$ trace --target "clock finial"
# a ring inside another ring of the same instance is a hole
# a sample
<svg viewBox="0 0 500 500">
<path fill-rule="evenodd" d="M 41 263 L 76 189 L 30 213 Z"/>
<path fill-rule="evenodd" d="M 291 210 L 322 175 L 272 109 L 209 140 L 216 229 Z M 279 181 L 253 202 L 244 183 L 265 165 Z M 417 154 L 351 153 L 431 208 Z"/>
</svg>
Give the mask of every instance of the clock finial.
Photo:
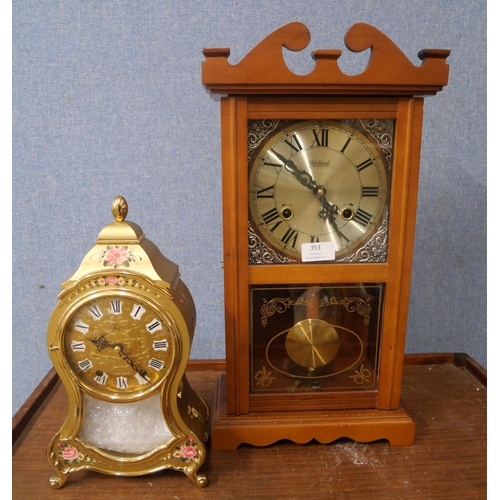
<svg viewBox="0 0 500 500">
<path fill-rule="evenodd" d="M 112 212 L 117 222 L 121 222 L 125 220 L 128 212 L 128 206 L 126 200 L 121 195 L 117 195 L 114 199 L 112 203 Z"/>
</svg>

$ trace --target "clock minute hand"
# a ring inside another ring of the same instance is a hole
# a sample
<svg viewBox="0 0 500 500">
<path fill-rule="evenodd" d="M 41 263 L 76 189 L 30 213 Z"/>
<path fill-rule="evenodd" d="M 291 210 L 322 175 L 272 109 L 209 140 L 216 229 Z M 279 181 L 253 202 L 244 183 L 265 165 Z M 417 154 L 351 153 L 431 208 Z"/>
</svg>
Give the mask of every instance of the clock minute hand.
<svg viewBox="0 0 500 500">
<path fill-rule="evenodd" d="M 312 190 L 314 195 L 321 202 L 322 209 L 319 213 L 319 216 L 323 219 L 327 219 L 332 225 L 339 236 L 340 236 L 339 230 L 335 220 L 334 214 L 338 214 L 338 206 L 329 202 L 326 198 L 326 189 L 323 185 L 318 185 L 309 173 L 298 168 L 293 161 L 276 152 L 274 153 L 280 161 L 284 164 L 285 169 L 291 173 L 302 185 Z"/>
<path fill-rule="evenodd" d="M 131 359 L 125 352 L 122 345 L 121 344 L 117 344 L 115 345 L 120 346 L 120 349 L 119 354 L 122 359 L 130 365 L 132 369 L 133 369 L 145 380 L 150 384 L 150 381 L 146 378 L 147 372 L 144 370 L 142 370 L 137 367 Z"/>
<path fill-rule="evenodd" d="M 150 383 L 146 376 L 147 372 L 138 368 L 132 360 L 124 350 L 122 343 L 117 343 L 111 344 L 103 335 L 98 338 L 87 339 L 95 345 L 99 351 L 101 351 L 108 347 L 113 349 L 118 348 L 120 357 L 134 370 L 145 380 Z"/>
<path fill-rule="evenodd" d="M 302 185 L 310 189 L 314 192 L 315 196 L 318 197 L 318 192 L 320 196 L 326 194 L 326 189 L 322 186 L 318 186 L 316 182 L 308 172 L 303 170 L 299 169 L 292 160 L 288 159 L 288 160 L 282 155 L 276 152 L 274 153 L 280 161 L 284 164 L 285 169 L 291 173 L 300 183 Z"/>
</svg>

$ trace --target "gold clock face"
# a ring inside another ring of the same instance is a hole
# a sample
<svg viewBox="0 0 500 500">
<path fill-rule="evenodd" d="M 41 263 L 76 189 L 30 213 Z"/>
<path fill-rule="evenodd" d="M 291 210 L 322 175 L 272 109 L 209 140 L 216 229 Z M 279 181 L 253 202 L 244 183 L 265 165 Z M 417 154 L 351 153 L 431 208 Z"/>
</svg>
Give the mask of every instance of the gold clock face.
<svg viewBox="0 0 500 500">
<path fill-rule="evenodd" d="M 304 252 L 314 244 L 332 242 L 327 245 L 334 250 L 333 260 L 357 248 L 372 234 L 386 208 L 388 193 L 386 167 L 373 143 L 365 134 L 343 122 L 331 120 L 312 120 L 297 122 L 268 137 L 249 167 L 249 197 L 250 219 L 254 227 L 267 243 L 276 250 L 300 261 Z"/>
<path fill-rule="evenodd" d="M 74 312 L 64 328 L 63 337 L 65 357 L 74 376 L 80 384 L 92 394 L 117 399 L 125 399 L 154 390 L 165 378 L 171 369 L 173 357 L 172 331 L 165 317 L 151 302 L 132 296 L 114 294 L 101 296 L 84 302 Z"/>
</svg>

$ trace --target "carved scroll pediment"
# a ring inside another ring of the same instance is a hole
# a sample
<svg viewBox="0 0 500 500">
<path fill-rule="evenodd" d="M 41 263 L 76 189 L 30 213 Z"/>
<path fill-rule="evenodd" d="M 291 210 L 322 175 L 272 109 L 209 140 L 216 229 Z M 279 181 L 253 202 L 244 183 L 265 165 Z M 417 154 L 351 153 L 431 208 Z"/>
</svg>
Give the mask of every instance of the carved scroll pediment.
<svg viewBox="0 0 500 500">
<path fill-rule="evenodd" d="M 206 59 L 202 64 L 202 82 L 214 93 L 243 94 L 256 94 L 278 92 L 299 93 L 314 92 L 326 94 L 397 94 L 413 95 L 434 94 L 448 83 L 449 65 L 445 62 L 451 51 L 438 49 L 426 49 L 419 52 L 419 58 L 424 62 L 419 66 L 415 66 L 389 37 L 372 26 L 364 23 L 354 24 L 345 34 L 345 45 L 351 52 L 360 52 L 371 49 L 371 56 L 367 68 L 359 75 L 347 75 L 339 69 L 338 60 L 343 51 L 337 49 L 325 50 L 314 50 L 313 57 L 316 61 L 315 69 L 306 75 L 297 75 L 288 68 L 283 56 L 283 47 L 293 51 L 305 50 L 310 41 L 310 32 L 304 24 L 296 22 L 283 26 L 264 39 L 237 64 L 231 65 L 228 60 L 230 48 L 202 49 Z"/>
</svg>

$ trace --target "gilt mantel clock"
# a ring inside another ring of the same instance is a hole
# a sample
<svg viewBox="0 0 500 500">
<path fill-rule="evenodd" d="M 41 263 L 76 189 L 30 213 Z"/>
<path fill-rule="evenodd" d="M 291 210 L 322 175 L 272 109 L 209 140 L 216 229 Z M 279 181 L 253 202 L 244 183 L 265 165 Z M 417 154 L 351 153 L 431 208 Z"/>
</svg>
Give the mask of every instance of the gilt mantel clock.
<svg viewBox="0 0 500 500">
<path fill-rule="evenodd" d="M 301 443 L 315 439 L 324 443 L 345 437 L 364 442 L 387 438 L 392 445 L 413 444 L 415 424 L 400 401 L 400 394 L 412 260 L 424 95 L 437 94 L 448 82 L 447 50 L 420 51 L 421 66 L 415 66 L 385 34 L 366 24 L 356 24 L 345 34 L 346 47 L 355 52 L 371 49 L 371 61 L 362 73 L 351 77 L 341 72 L 337 63 L 341 50 L 315 50 L 316 67 L 309 75 L 292 74 L 283 59 L 282 49 L 302 50 L 309 44 L 310 33 L 302 23 L 291 23 L 272 33 L 235 66 L 228 63 L 229 49 L 203 49 L 202 81 L 212 94 L 221 94 L 222 177 L 226 342 L 226 375 L 217 382 L 211 436 L 213 449 L 234 449 L 240 444 L 266 445 L 284 438 Z"/>
<path fill-rule="evenodd" d="M 185 372 L 195 328 L 195 308 L 192 297 L 180 277 L 178 266 L 163 256 L 155 245 L 147 239 L 138 225 L 125 220 L 128 208 L 124 198 L 118 195 L 113 202 L 112 210 L 116 220 L 101 231 L 95 245 L 87 254 L 75 274 L 64 284 L 48 326 L 47 341 L 51 360 L 68 394 L 69 406 L 67 419 L 48 445 L 47 458 L 56 473 L 49 481 L 53 488 L 60 488 L 74 472 L 87 469 L 114 475 L 127 476 L 143 475 L 168 468 L 184 472 L 197 486 L 207 486 L 207 476 L 198 472 L 206 457 L 204 440 L 208 411 L 206 403 L 189 385 Z"/>
</svg>

